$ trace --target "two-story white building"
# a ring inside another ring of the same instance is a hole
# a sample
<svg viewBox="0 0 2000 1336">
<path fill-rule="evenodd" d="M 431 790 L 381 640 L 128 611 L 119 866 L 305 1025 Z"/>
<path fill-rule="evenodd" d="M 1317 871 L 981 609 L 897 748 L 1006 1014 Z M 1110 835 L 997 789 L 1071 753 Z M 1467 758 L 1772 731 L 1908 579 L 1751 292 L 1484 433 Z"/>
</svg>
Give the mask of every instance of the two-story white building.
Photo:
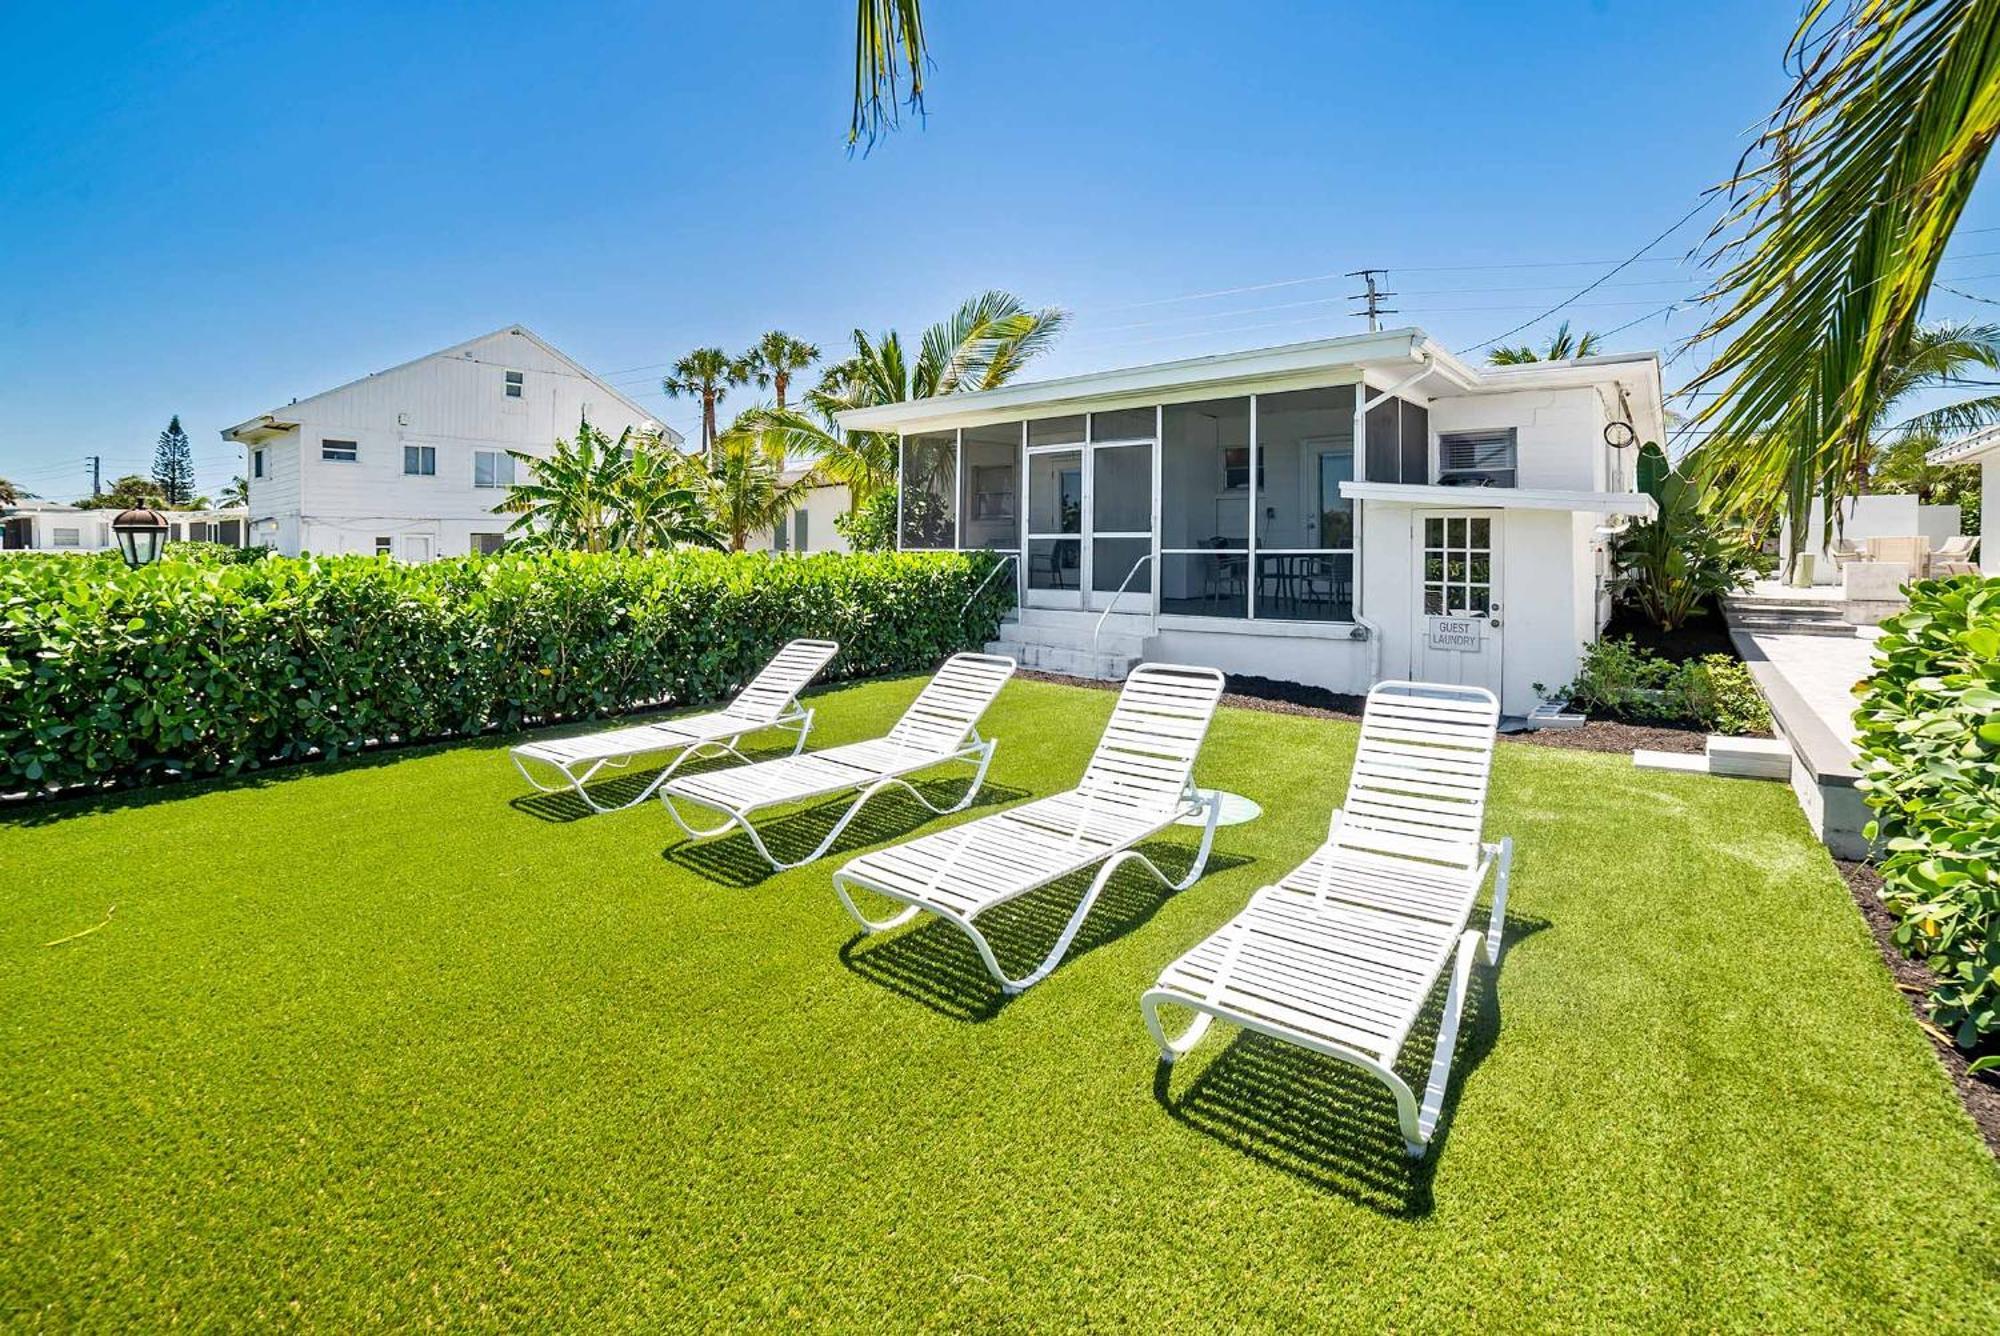
<svg viewBox="0 0 2000 1336">
<path fill-rule="evenodd" d="M 1655 510 L 1635 485 L 1638 445 L 1664 435 L 1659 361 L 1652 352 L 1499 368 L 1467 364 L 1417 329 L 1401 329 L 1002 387 L 845 412 L 842 428 L 900 433 L 899 545 L 907 549 L 987 549 L 1012 555 L 1022 608 L 995 646 L 1033 668 L 1117 678 L 1142 658 L 1188 662 L 1356 694 L 1389 677 L 1476 684 L 1495 690 L 1508 714 L 1523 715 L 1537 704 L 1536 682 L 1553 689 L 1573 679 L 1583 650 L 1608 622 L 1606 539 L 1619 526 Z"/>
<path fill-rule="evenodd" d="M 585 420 L 615 440 L 627 429 L 662 433 L 675 446 L 682 440 L 636 403 L 522 326 L 514 325 L 272 410 L 223 431 L 224 439 L 244 445 L 251 544 L 271 546 L 281 553 L 378 553 L 412 561 L 497 550 L 511 518 L 492 510 L 517 477 L 512 451 L 545 456 Z"/>
</svg>

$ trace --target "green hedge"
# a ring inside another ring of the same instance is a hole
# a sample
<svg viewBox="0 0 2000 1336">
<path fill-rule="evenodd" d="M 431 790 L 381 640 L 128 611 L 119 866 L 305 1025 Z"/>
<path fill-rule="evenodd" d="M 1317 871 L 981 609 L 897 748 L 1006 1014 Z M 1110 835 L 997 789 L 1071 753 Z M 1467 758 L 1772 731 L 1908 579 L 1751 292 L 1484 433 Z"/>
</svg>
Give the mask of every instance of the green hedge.
<svg viewBox="0 0 2000 1336">
<path fill-rule="evenodd" d="M 985 554 L 880 554 L 789 557 L 687 551 L 644 557 L 567 553 L 458 559 L 411 566 L 371 557 L 227 559 L 199 552 L 133 573 L 107 557 L 12 557 L 0 561 L 0 793 L 51 793 L 81 785 L 144 784 L 179 775 L 228 773 L 276 762 L 604 714 L 653 703 L 709 701 L 729 693 L 791 637 L 828 637 L 843 645 L 828 678 L 928 669 L 950 653 L 989 640 L 1014 593 L 1007 577 L 994 577 L 963 617 L 960 610 L 992 565 Z"/>
<path fill-rule="evenodd" d="M 1924 958 L 1941 979 L 1931 998 L 1933 1016 L 1966 1048 L 2000 1037 L 2000 843 L 2000 580 L 1965 576 L 1913 585 L 1909 610 L 1883 623 L 1874 675 L 1863 686 L 1857 718 L 1866 772 L 1859 784 L 1877 817 L 1869 832 L 1882 838 L 1883 899 L 1901 918 L 1894 938 L 1907 953 Z M 2000 1055 L 1981 1062 L 2000 1066 Z"/>
</svg>

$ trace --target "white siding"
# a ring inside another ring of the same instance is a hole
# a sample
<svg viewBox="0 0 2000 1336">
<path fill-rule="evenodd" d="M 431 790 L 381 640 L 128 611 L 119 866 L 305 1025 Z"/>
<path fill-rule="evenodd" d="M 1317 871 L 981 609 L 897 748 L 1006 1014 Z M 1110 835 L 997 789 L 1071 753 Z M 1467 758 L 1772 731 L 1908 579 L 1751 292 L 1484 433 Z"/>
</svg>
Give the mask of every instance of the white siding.
<svg viewBox="0 0 2000 1336">
<path fill-rule="evenodd" d="M 265 444 L 267 479 L 252 481 L 252 514 L 275 521 L 276 544 L 282 552 L 374 552 L 377 536 L 393 537 L 401 553 L 403 536 L 428 536 L 433 556 L 461 555 L 470 550 L 472 533 L 504 531 L 508 518 L 491 513 L 505 489 L 473 486 L 474 451 L 484 449 L 549 454 L 556 439 L 572 437 L 583 419 L 613 438 L 648 421 L 647 416 L 526 334 L 508 330 L 325 393 L 278 411 L 281 420 L 298 423 L 294 430 Z M 404 445 L 431 446 L 437 456 L 434 476 L 404 474 Z M 358 457 L 352 462 L 326 460 L 321 444 L 328 439 L 355 441 Z M 517 399 L 505 393 L 507 371 L 522 373 L 522 393 Z"/>
<path fill-rule="evenodd" d="M 1601 397 L 1593 387 L 1568 389 L 1520 391 L 1439 398 L 1430 401 L 1431 429 L 1435 435 L 1470 430 L 1515 428 L 1517 434 L 1518 488 L 1578 491 L 1606 491 L 1607 467 L 1602 433 L 1607 420 Z"/>
</svg>

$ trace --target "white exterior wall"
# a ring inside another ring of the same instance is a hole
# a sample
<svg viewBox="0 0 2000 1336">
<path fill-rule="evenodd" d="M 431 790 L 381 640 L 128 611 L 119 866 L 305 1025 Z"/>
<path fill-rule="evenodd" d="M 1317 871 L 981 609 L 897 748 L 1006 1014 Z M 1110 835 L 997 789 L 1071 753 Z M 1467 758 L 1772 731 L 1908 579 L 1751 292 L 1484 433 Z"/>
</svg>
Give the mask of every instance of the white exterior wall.
<svg viewBox="0 0 2000 1336">
<path fill-rule="evenodd" d="M 812 489 L 800 511 L 806 515 L 806 551 L 810 553 L 850 551 L 848 541 L 834 528 L 834 520 L 850 510 L 849 491 L 845 486 L 836 484 Z M 747 545 L 750 550 L 775 550 L 773 533 L 767 529 L 753 533 Z M 785 551 L 795 551 L 796 516 L 788 518 Z"/>
<path fill-rule="evenodd" d="M 1981 463 L 1981 506 L 1980 519 L 1982 535 L 1978 553 L 1979 569 L 1985 576 L 2000 576 L 2000 453 L 1984 458 Z"/>
<path fill-rule="evenodd" d="M 251 513 L 258 522 L 255 539 L 286 553 L 373 553 L 379 536 L 391 538 L 400 557 L 407 537 L 429 539 L 430 556 L 456 556 L 470 552 L 473 533 L 502 533 L 512 518 L 491 513 L 505 489 L 473 487 L 475 450 L 515 450 L 546 456 L 557 439 L 572 437 L 583 418 L 612 438 L 651 421 L 644 412 L 523 333 L 509 329 L 280 409 L 274 416 L 297 426 L 265 442 L 245 445 L 245 477 L 250 477 L 249 450 L 266 450 L 266 478 L 250 480 Z M 407 445 L 435 448 L 435 475 L 405 475 L 402 448 Z M 322 444 L 327 439 L 356 441 L 358 458 L 352 463 L 323 459 Z M 505 372 L 522 372 L 524 393 L 517 399 L 505 394 Z"/>
<path fill-rule="evenodd" d="M 1473 394 L 1434 399 L 1430 403 L 1434 477 L 1436 435 L 1471 430 L 1515 428 L 1517 435 L 1517 487 L 1524 489 L 1587 491 L 1624 490 L 1634 468 L 1633 462 L 1616 456 L 1636 455 L 1636 450 L 1614 451 L 1603 443 L 1603 430 L 1609 419 L 1603 400 L 1595 388 L 1577 388 Z M 1625 474 L 1626 481 L 1613 487 L 1613 472 Z"/>
</svg>

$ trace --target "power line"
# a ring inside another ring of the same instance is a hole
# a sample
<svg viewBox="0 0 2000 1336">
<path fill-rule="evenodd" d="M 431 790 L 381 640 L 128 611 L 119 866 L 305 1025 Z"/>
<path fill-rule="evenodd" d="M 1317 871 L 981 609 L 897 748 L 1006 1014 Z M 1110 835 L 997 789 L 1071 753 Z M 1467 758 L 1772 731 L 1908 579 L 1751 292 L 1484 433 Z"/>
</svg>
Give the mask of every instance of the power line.
<svg viewBox="0 0 2000 1336">
<path fill-rule="evenodd" d="M 1569 297 L 1528 320 L 1484 341 L 1460 350 L 1461 354 L 1474 352 L 1492 345 L 1536 324 L 1570 305 L 1643 257 L 1647 252 L 1712 204 L 1710 197 L 1705 196 L 1661 233 L 1604 274 Z"/>
</svg>

